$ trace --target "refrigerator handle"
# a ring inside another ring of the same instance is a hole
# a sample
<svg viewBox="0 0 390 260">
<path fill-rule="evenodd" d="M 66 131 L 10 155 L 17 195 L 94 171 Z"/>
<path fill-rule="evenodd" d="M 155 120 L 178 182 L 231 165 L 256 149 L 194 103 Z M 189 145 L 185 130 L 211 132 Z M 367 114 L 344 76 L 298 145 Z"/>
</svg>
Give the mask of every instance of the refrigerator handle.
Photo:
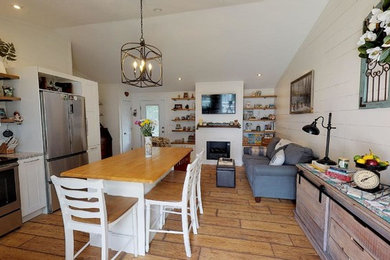
<svg viewBox="0 0 390 260">
<path fill-rule="evenodd" d="M 70 104 L 70 109 L 69 113 L 72 114 L 74 113 L 74 109 L 73 104 Z"/>
</svg>

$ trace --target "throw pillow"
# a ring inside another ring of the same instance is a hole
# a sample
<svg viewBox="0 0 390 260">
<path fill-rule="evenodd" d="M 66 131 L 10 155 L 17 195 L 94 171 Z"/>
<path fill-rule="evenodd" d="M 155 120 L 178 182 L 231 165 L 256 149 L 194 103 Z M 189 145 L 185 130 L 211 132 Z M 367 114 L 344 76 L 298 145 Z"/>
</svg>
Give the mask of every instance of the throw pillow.
<svg viewBox="0 0 390 260">
<path fill-rule="evenodd" d="M 266 155 L 270 160 L 272 157 L 272 155 L 275 149 L 275 145 L 280 141 L 280 138 L 276 137 L 274 137 L 270 142 L 267 147 Z"/>
<path fill-rule="evenodd" d="M 287 139 L 280 139 L 280 140 L 275 146 L 275 150 L 280 149 L 278 148 L 283 147 L 293 142 Z"/>
<path fill-rule="evenodd" d="M 293 143 L 290 143 L 285 149 L 285 164 L 292 165 L 294 165 L 298 163 L 305 163 L 310 162 L 313 158 L 313 154 L 311 149 L 309 148 L 303 147 L 297 144 Z"/>
<path fill-rule="evenodd" d="M 278 166 L 283 165 L 285 160 L 285 154 L 283 149 L 280 149 L 272 158 L 269 164 L 269 165 Z"/>
</svg>

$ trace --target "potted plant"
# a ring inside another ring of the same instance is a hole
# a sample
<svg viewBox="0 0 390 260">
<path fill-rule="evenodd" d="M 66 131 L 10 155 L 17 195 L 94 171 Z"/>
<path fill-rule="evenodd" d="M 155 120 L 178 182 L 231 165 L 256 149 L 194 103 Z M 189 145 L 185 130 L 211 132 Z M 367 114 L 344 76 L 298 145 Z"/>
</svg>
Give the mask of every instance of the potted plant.
<svg viewBox="0 0 390 260">
<path fill-rule="evenodd" d="M 0 39 L 0 58 L 1 56 L 2 60 L 0 60 L 0 73 L 6 73 L 5 66 L 5 64 L 9 61 L 16 61 L 16 51 L 13 43 L 8 43 Z"/>
<path fill-rule="evenodd" d="M 155 127 L 155 122 L 149 119 L 141 119 L 143 120 L 139 120 L 135 121 L 135 124 L 139 126 L 142 134 L 144 136 L 145 142 L 145 157 L 147 157 L 147 158 L 152 156 L 152 133 Z"/>
</svg>

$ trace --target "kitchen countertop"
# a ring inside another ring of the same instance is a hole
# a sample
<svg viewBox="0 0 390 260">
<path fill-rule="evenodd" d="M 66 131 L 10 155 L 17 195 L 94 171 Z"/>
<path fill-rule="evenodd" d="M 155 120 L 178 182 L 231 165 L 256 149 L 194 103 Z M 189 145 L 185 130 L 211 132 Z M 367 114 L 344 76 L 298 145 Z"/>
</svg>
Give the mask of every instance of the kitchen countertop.
<svg viewBox="0 0 390 260">
<path fill-rule="evenodd" d="M 60 175 L 67 177 L 83 178 L 98 179 L 129 182 L 148 183 L 154 183 L 162 176 L 189 154 L 192 152 L 192 148 L 164 147 L 152 147 L 152 158 L 145 158 L 145 152 L 144 147 L 111 157 L 64 172 Z"/>
<path fill-rule="evenodd" d="M 36 152 L 16 152 L 18 153 L 8 154 L 0 154 L 0 157 L 15 158 L 17 158 L 19 160 L 27 159 L 36 157 L 44 155 L 42 154 L 44 153 Z"/>
</svg>

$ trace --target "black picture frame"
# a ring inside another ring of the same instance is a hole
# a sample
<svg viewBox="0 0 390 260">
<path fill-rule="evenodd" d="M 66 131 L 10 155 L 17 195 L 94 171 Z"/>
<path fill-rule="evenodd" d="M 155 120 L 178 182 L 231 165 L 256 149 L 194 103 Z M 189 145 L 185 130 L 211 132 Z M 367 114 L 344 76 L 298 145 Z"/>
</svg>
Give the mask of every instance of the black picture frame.
<svg viewBox="0 0 390 260">
<path fill-rule="evenodd" d="M 314 69 L 295 80 L 291 82 L 290 87 L 290 114 L 296 114 L 313 113 L 313 101 L 314 73 Z"/>
</svg>

